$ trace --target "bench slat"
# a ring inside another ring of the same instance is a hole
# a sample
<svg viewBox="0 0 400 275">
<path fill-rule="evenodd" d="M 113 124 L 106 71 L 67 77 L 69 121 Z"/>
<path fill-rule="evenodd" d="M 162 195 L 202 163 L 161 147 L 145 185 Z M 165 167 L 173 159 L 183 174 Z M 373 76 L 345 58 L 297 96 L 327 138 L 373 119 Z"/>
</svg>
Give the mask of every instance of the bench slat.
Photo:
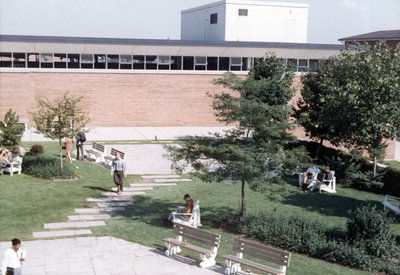
<svg viewBox="0 0 400 275">
<path fill-rule="evenodd" d="M 208 257 L 210 257 L 212 253 L 213 252 L 204 248 L 193 245 L 188 243 L 185 246 L 184 242 L 182 242 L 172 238 L 167 238 L 163 239 L 164 242 L 173 243 L 171 244 L 177 245 L 183 248 L 187 248 L 188 249 L 205 255 Z"/>
<path fill-rule="evenodd" d="M 189 234 L 193 235 L 193 234 L 199 237 L 210 239 L 215 239 L 219 240 L 220 239 L 220 235 L 215 233 L 210 232 L 199 229 L 184 225 L 175 223 L 174 226 L 174 234 L 176 234 L 179 232 L 184 231 L 188 233 Z"/>
<path fill-rule="evenodd" d="M 119 153 L 121 158 L 124 159 L 125 153 L 124 153 L 120 151 L 115 149 L 116 148 L 111 148 L 111 150 L 110 154 L 115 156 L 118 152 Z"/>
<path fill-rule="evenodd" d="M 255 248 L 263 250 L 270 252 L 279 254 L 280 255 L 289 257 L 290 255 L 290 253 L 285 251 L 274 248 L 264 245 L 254 242 L 241 239 L 235 237 L 233 247 Z"/>
<path fill-rule="evenodd" d="M 267 272 L 271 274 L 275 274 L 278 275 L 283 274 L 283 272 L 277 269 L 272 268 L 261 264 L 257 263 L 244 259 L 242 259 L 232 255 L 225 255 L 227 256 L 222 256 L 222 258 L 233 261 L 238 263 L 243 264 L 250 267 L 255 268 L 259 270 Z"/>
<path fill-rule="evenodd" d="M 272 254 L 266 251 L 256 250 L 248 250 L 250 249 L 243 250 L 237 249 L 239 250 L 232 249 L 238 252 L 241 252 L 246 255 L 252 256 L 256 258 L 257 258 L 281 265 L 288 266 L 289 264 L 289 257 L 283 256 L 283 257 L 277 254 Z"/>
</svg>

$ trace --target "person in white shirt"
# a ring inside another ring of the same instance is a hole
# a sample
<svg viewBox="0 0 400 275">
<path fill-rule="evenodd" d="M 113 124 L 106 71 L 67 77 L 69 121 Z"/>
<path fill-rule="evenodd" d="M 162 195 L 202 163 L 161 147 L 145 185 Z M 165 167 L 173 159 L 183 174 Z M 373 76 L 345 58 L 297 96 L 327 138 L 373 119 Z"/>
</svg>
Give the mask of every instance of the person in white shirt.
<svg viewBox="0 0 400 275">
<path fill-rule="evenodd" d="M 11 242 L 12 242 L 12 247 L 8 249 L 4 252 L 3 258 L 1 264 L 1 275 L 21 275 L 22 270 L 21 272 L 22 263 L 25 259 L 26 255 L 26 252 L 22 250 L 21 245 L 21 241 L 18 239 L 14 238 Z"/>
</svg>

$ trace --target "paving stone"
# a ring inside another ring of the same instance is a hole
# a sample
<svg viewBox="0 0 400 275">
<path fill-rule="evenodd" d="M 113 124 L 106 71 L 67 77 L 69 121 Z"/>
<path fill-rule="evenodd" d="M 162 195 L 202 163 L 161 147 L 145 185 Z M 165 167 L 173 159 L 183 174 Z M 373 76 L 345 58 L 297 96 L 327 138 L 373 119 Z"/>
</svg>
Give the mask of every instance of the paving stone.
<svg viewBox="0 0 400 275">
<path fill-rule="evenodd" d="M 100 212 L 105 213 L 117 211 L 123 211 L 126 209 L 122 207 L 107 207 L 105 208 L 100 208 Z"/>
<path fill-rule="evenodd" d="M 123 206 L 127 206 L 135 204 L 132 202 L 111 202 L 109 203 L 97 203 L 98 207 L 103 208 L 108 207 Z"/>
<path fill-rule="evenodd" d="M 147 193 L 143 192 L 139 192 L 141 191 L 135 192 L 124 192 L 126 191 L 120 193 L 122 194 L 118 195 L 117 193 L 113 192 L 103 192 L 102 195 L 104 196 L 108 196 L 112 197 L 117 196 L 126 196 L 143 195 Z"/>
<path fill-rule="evenodd" d="M 193 180 L 191 179 L 155 179 L 153 180 L 157 183 L 164 182 L 188 182 Z"/>
<path fill-rule="evenodd" d="M 100 213 L 100 209 L 96 207 L 97 208 L 89 208 L 75 209 L 75 213 L 81 214 L 82 213 L 92 213 L 90 214 L 96 213 Z"/>
<path fill-rule="evenodd" d="M 174 183 L 134 183 L 129 185 L 132 187 L 148 186 L 155 187 L 172 186 L 176 186 L 178 184 Z"/>
<path fill-rule="evenodd" d="M 132 192 L 146 190 L 153 190 L 153 187 L 146 186 L 143 186 L 139 187 L 124 187 L 124 191 L 121 193 L 128 192 Z M 117 187 L 113 187 L 112 189 L 113 191 L 117 191 Z"/>
<path fill-rule="evenodd" d="M 92 202 L 106 202 L 123 201 L 130 201 L 134 199 L 130 197 L 102 197 L 100 198 L 87 198 L 87 201 Z"/>
<path fill-rule="evenodd" d="M 44 228 L 47 229 L 52 229 L 71 228 L 87 227 L 100 226 L 104 226 L 106 225 L 104 221 L 81 221 L 77 222 L 70 222 L 56 223 L 52 223 L 44 224 Z"/>
<path fill-rule="evenodd" d="M 153 179 L 160 178 L 179 178 L 182 176 L 178 175 L 148 175 L 146 176 L 141 176 L 142 178 L 147 179 L 151 179 L 155 178 Z"/>
<path fill-rule="evenodd" d="M 85 229 L 87 230 L 71 230 L 51 231 L 47 231 L 37 232 L 33 232 L 33 237 L 36 238 L 49 238 L 61 236 L 69 236 L 87 234 L 92 234 L 91 230 L 89 229 Z M 58 247 L 58 251 L 59 250 L 62 248 Z"/>
<path fill-rule="evenodd" d="M 102 214 L 100 215 L 78 215 L 68 216 L 68 219 L 71 221 L 77 221 L 88 220 L 92 220 L 107 219 L 112 217 L 108 214 Z"/>
</svg>

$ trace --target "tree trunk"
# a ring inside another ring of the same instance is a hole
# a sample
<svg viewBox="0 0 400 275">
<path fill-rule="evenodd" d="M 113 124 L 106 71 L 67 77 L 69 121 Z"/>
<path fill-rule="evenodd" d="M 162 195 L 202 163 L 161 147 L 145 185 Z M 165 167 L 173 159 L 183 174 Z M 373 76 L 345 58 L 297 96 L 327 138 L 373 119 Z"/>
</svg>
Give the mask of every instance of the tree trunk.
<svg viewBox="0 0 400 275">
<path fill-rule="evenodd" d="M 244 190 L 245 186 L 245 181 L 243 177 L 242 178 L 241 195 L 242 195 L 241 210 L 241 215 L 244 220 L 245 214 L 245 188 Z"/>
<path fill-rule="evenodd" d="M 318 159 L 321 148 L 323 144 L 324 139 L 321 138 L 320 141 L 320 143 L 318 144 L 315 156 L 315 159 Z"/>
<path fill-rule="evenodd" d="M 376 176 L 377 164 L 376 154 L 374 154 L 373 157 L 373 178 L 377 177 Z"/>
<path fill-rule="evenodd" d="M 60 167 L 62 171 L 63 169 L 63 165 L 62 150 L 62 143 L 61 139 L 59 139 L 59 143 L 60 157 Z"/>
</svg>

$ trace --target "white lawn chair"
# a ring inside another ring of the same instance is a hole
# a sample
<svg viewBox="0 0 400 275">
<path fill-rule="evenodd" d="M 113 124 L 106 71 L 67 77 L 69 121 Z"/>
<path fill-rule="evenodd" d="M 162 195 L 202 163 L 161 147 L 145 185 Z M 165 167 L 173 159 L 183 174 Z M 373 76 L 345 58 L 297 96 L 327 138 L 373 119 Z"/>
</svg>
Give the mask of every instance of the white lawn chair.
<svg viewBox="0 0 400 275">
<path fill-rule="evenodd" d="M 324 180 L 321 182 L 319 182 L 319 187 L 318 185 L 319 191 L 319 192 L 323 191 L 331 193 L 336 193 L 336 182 L 335 171 L 330 171 L 332 175 L 332 179 L 330 180 Z"/>
<path fill-rule="evenodd" d="M 201 223 L 200 213 L 199 200 L 195 203 L 191 213 L 183 213 L 175 211 L 171 214 L 173 215 L 172 222 L 174 223 L 178 223 L 196 228 L 199 226 L 202 226 Z"/>
<path fill-rule="evenodd" d="M 388 208 L 398 214 L 400 214 L 400 198 L 393 196 L 387 195 L 385 197 L 385 201 L 383 202 L 384 208 L 385 211 Z"/>
<path fill-rule="evenodd" d="M 9 167 L 6 167 L 1 170 L 0 168 L 1 173 L 6 172 L 8 172 L 12 177 L 14 172 L 18 172 L 18 174 L 21 174 L 22 170 L 22 159 L 21 157 L 17 157 L 13 162 L 11 162 Z"/>
</svg>

